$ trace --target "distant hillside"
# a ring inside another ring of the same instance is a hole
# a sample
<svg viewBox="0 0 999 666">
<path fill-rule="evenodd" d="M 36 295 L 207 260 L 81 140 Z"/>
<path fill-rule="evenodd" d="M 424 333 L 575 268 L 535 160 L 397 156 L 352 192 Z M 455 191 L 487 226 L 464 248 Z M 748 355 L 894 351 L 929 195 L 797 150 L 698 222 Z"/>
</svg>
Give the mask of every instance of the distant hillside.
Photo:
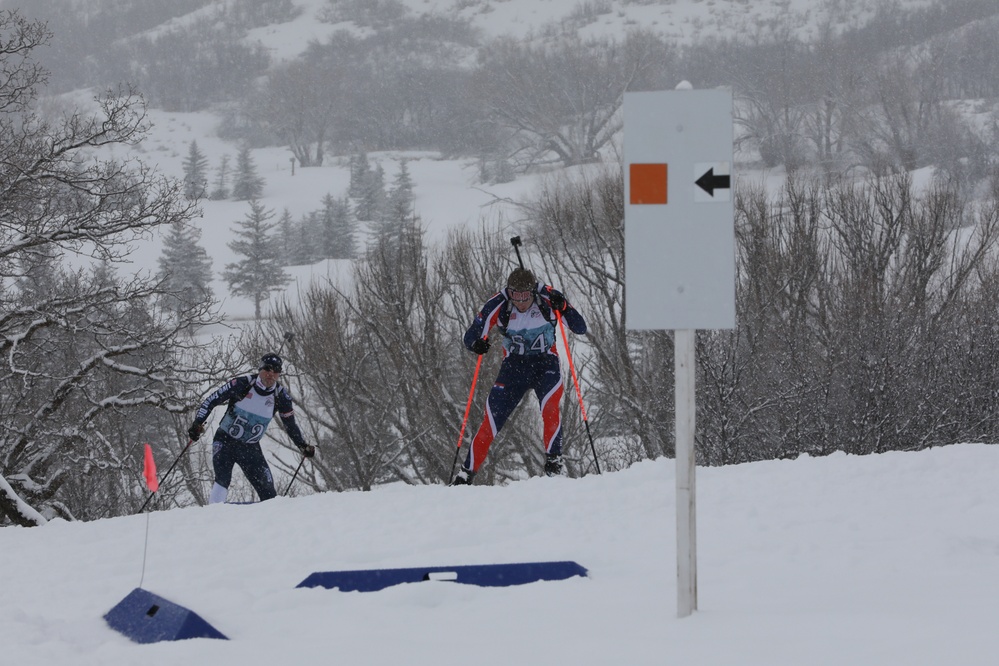
<svg viewBox="0 0 999 666">
<path fill-rule="evenodd" d="M 387 150 L 435 150 L 449 156 L 472 156 L 485 160 L 491 174 L 524 171 L 543 164 L 575 165 L 601 159 L 619 124 L 616 113 L 625 90 L 668 89 L 687 79 L 697 87 L 730 87 L 739 101 L 740 152 L 766 167 L 816 165 L 830 173 L 857 166 L 877 170 L 968 162 L 977 179 L 987 168 L 996 137 L 988 118 L 964 119 L 953 103 L 960 100 L 984 100 L 977 113 L 992 114 L 991 100 L 999 99 L 999 4 L 992 0 L 765 0 L 669 0 L 247 0 L 76 0 L 39 0 L 18 10 L 47 21 L 54 38 L 39 58 L 50 70 L 48 94 L 134 83 L 152 107 L 170 111 L 209 111 L 220 118 L 216 133 L 224 140 L 258 146 L 286 146 L 302 166 L 321 165 L 325 155 Z"/>
</svg>

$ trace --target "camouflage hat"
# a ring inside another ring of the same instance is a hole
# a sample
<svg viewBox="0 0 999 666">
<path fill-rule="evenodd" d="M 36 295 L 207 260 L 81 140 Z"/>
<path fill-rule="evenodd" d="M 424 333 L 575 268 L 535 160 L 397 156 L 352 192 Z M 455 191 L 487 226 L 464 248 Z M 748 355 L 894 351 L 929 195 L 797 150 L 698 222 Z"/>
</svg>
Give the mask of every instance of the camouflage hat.
<svg viewBox="0 0 999 666">
<path fill-rule="evenodd" d="M 507 288 L 517 291 L 531 291 L 535 290 L 537 283 L 535 276 L 530 270 L 523 268 L 516 268 L 509 276 L 507 283 Z"/>
</svg>

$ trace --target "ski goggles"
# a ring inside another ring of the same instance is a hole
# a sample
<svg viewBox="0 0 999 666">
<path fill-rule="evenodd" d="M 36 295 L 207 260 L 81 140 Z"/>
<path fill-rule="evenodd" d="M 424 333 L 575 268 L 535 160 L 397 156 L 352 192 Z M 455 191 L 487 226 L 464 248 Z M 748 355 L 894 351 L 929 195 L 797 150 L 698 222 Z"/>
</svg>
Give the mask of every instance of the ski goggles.
<svg viewBox="0 0 999 666">
<path fill-rule="evenodd" d="M 519 291 L 515 290 L 508 290 L 508 293 L 511 300 L 518 302 L 525 302 L 530 301 L 533 297 L 533 292 L 530 290 Z"/>
</svg>

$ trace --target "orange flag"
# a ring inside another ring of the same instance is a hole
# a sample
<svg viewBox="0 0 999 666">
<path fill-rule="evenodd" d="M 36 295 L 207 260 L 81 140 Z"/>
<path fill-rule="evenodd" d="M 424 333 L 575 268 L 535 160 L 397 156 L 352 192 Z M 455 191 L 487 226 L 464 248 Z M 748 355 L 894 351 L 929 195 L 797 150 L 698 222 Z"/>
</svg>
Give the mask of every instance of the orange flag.
<svg viewBox="0 0 999 666">
<path fill-rule="evenodd" d="M 144 465 L 144 475 L 147 485 L 152 492 L 156 492 L 159 486 L 157 476 L 157 472 L 152 450 L 150 444 L 146 442 L 145 446 Z"/>
</svg>

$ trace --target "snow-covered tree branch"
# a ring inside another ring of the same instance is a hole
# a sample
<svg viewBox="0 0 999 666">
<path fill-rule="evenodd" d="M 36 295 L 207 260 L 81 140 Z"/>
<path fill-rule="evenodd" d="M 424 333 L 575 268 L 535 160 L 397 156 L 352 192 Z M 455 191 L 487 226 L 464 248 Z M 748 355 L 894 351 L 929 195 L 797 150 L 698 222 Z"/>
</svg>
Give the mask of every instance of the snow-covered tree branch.
<svg viewBox="0 0 999 666">
<path fill-rule="evenodd" d="M 166 287 L 146 275 L 121 277 L 115 268 L 131 253 L 129 244 L 162 224 L 186 224 L 197 210 L 183 195 L 183 183 L 159 176 L 141 163 L 104 158 L 106 147 L 137 142 L 146 130 L 144 101 L 130 89 L 113 90 L 98 98 L 94 107 L 57 118 L 42 117 L 33 103 L 46 74 L 33 63 L 31 51 L 46 40 L 45 28 L 10 12 L 0 12 L 0 284 L 0 509 L 0 524 L 36 525 L 53 516 L 86 517 L 127 510 L 128 498 L 137 495 L 122 467 L 128 465 L 151 428 L 169 423 L 169 414 L 189 407 L 190 384 L 198 378 L 186 370 L 195 346 L 186 333 L 192 325 L 213 321 L 212 302 L 199 302 L 166 314 L 157 307 Z"/>
</svg>

